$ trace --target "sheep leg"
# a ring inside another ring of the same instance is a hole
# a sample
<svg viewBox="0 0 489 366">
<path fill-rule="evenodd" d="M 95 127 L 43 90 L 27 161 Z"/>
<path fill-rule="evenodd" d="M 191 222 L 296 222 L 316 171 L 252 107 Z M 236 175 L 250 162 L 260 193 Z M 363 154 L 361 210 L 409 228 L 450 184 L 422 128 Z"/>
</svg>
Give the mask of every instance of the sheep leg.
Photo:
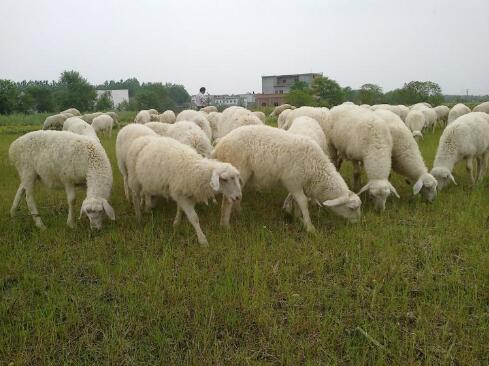
<svg viewBox="0 0 489 366">
<path fill-rule="evenodd" d="M 65 191 L 67 196 L 68 208 L 68 214 L 67 225 L 71 228 L 75 228 L 75 217 L 74 206 L 76 197 L 76 193 L 75 188 L 74 186 L 70 184 L 66 184 L 65 187 Z"/>
<path fill-rule="evenodd" d="M 471 184 L 474 185 L 475 183 L 475 181 L 473 169 L 473 157 L 471 156 L 466 159 L 466 168 L 468 173 L 469 173 L 471 181 Z"/>
<path fill-rule="evenodd" d="M 14 217 L 20 203 L 20 201 L 22 197 L 25 192 L 25 190 L 22 184 L 20 184 L 16 194 L 10 211 L 11 217 Z"/>
<path fill-rule="evenodd" d="M 293 196 L 300 208 L 302 213 L 304 225 L 306 226 L 306 230 L 309 232 L 315 232 L 315 228 L 312 223 L 310 217 L 308 207 L 308 200 L 303 191 L 302 190 L 291 193 Z"/>
<path fill-rule="evenodd" d="M 36 226 L 37 227 L 42 230 L 45 230 L 46 228 L 41 219 L 35 202 L 34 195 L 34 181 L 30 181 L 28 182 L 23 184 L 25 189 L 26 201 L 29 211 L 33 219 Z"/>
<path fill-rule="evenodd" d="M 241 212 L 241 200 L 237 200 L 233 202 L 233 210 L 238 214 L 242 213 Z"/>
<path fill-rule="evenodd" d="M 233 208 L 233 204 L 231 200 L 223 196 L 222 202 L 221 213 L 221 218 L 220 222 L 221 226 L 228 227 L 229 227 L 229 223 L 231 214 Z"/>
<path fill-rule="evenodd" d="M 182 215 L 182 210 L 178 204 L 177 202 L 177 210 L 176 215 L 174 219 L 173 224 L 174 228 L 175 228 L 180 224 Z"/>
<path fill-rule="evenodd" d="M 185 213 L 189 221 L 195 229 L 198 239 L 199 244 L 204 245 L 208 245 L 207 239 L 200 226 L 198 216 L 194 208 L 195 203 L 188 200 L 180 198 L 177 202 L 178 204 Z"/>
<path fill-rule="evenodd" d="M 483 181 L 482 180 L 485 175 L 487 169 L 487 165 L 489 160 L 489 152 L 485 152 L 480 159 L 479 164 L 478 177 L 477 181 L 479 182 Z"/>
<path fill-rule="evenodd" d="M 125 175 L 123 175 L 124 190 L 125 196 L 128 201 L 131 201 L 130 192 L 128 182 L 128 178 L 127 174 Z"/>
<path fill-rule="evenodd" d="M 131 189 L 132 193 L 133 207 L 134 205 L 135 214 L 138 220 L 141 218 L 141 191 L 140 187 L 136 187 Z"/>
<path fill-rule="evenodd" d="M 352 161 L 353 165 L 353 190 L 356 192 L 360 190 L 361 186 L 361 169 L 360 162 L 358 161 Z"/>
</svg>

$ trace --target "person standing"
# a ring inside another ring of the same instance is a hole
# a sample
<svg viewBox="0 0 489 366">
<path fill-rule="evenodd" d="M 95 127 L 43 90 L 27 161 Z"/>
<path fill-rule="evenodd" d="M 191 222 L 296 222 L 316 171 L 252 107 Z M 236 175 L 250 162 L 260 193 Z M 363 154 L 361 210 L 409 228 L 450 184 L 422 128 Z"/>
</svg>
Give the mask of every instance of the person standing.
<svg viewBox="0 0 489 366">
<path fill-rule="evenodd" d="M 196 104 L 197 110 L 199 110 L 207 106 L 208 104 L 208 96 L 205 95 L 206 89 L 205 87 L 201 87 L 196 97 Z"/>
</svg>

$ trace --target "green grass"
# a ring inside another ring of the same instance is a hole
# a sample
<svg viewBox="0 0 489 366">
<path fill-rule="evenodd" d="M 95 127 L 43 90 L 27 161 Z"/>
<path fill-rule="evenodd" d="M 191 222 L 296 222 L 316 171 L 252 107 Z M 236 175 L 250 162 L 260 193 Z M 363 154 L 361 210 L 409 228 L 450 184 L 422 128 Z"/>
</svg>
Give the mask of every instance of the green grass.
<svg viewBox="0 0 489 366">
<path fill-rule="evenodd" d="M 264 193 L 245 193 L 241 217 L 233 217 L 231 231 L 222 231 L 218 225 L 219 206 L 197 207 L 202 226 L 210 242 L 208 249 L 198 246 L 192 227 L 185 221 L 175 234 L 171 225 L 175 209 L 174 204 L 163 202 L 157 210 L 137 223 L 130 207 L 123 197 L 122 181 L 114 160 L 115 138 L 102 140 L 113 163 L 115 181 L 111 200 L 118 220 L 97 233 L 91 233 L 84 218 L 73 231 L 66 226 L 67 205 L 64 193 L 37 189 L 37 202 L 48 231 L 36 231 L 24 201 L 17 216 L 13 220 L 8 213 L 18 182 L 15 171 L 7 162 L 8 145 L 23 131 L 8 133 L 1 130 L 0 139 L 0 364 L 37 365 L 84 364 L 88 365 L 255 364 L 356 364 L 402 365 L 423 364 L 487 365 L 489 361 L 489 272 L 488 179 L 472 190 L 463 166 L 457 167 L 455 174 L 458 184 L 441 192 L 432 205 L 413 197 L 403 178 L 393 175 L 392 179 L 401 196 L 400 200 L 390 199 L 383 214 L 374 213 L 370 202 L 365 202 L 361 224 L 351 225 L 323 209 L 311 208 L 313 221 L 319 231 L 317 235 L 306 235 L 300 224 L 285 217 L 280 208 L 286 193 L 280 188 Z M 427 135 L 421 145 L 424 157 L 431 165 L 440 132 Z M 350 182 L 351 173 L 348 165 L 343 172 Z M 81 189 L 78 193 L 78 206 L 85 195 Z"/>
</svg>

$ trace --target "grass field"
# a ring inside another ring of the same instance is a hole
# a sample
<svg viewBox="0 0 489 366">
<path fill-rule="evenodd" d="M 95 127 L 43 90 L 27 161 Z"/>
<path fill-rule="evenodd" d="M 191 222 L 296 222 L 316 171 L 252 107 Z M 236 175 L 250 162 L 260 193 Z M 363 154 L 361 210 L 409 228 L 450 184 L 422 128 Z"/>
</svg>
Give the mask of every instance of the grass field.
<svg viewBox="0 0 489 366">
<path fill-rule="evenodd" d="M 115 365 L 188 364 L 202 365 L 287 364 L 473 365 L 489 365 L 489 177 L 472 191 L 464 166 L 458 166 L 454 173 L 458 183 L 441 192 L 432 205 L 414 197 L 402 178 L 393 175 L 393 182 L 401 196 L 400 200 L 390 198 L 383 214 L 373 212 L 371 203 L 364 199 L 362 222 L 353 226 L 323 209 L 310 208 L 318 233 L 308 236 L 299 223 L 284 216 L 281 207 L 286 192 L 278 187 L 273 192 L 244 194 L 242 215 L 232 219 L 232 230 L 223 232 L 218 225 L 219 209 L 216 205 L 198 207 L 201 224 L 210 244 L 207 249 L 199 246 L 192 228 L 185 219 L 176 233 L 171 230 L 175 207 L 173 203 L 165 203 L 138 223 L 123 196 L 122 182 L 114 160 L 115 138 L 101 139 L 112 161 L 115 179 L 111 201 L 118 219 L 99 232 L 91 233 L 85 217 L 74 231 L 66 227 L 67 207 L 65 194 L 39 188 L 36 196 L 41 215 L 48 228 L 45 232 L 36 231 L 24 201 L 18 214 L 13 220 L 8 213 L 19 181 L 7 160 L 8 145 L 20 134 L 33 127 L 0 127 L 0 365 L 111 364 Z M 440 132 L 425 136 L 421 148 L 428 165 L 432 164 Z M 78 206 L 85 195 L 79 190 Z M 345 175 L 350 182 L 351 173 L 345 169 Z"/>
</svg>

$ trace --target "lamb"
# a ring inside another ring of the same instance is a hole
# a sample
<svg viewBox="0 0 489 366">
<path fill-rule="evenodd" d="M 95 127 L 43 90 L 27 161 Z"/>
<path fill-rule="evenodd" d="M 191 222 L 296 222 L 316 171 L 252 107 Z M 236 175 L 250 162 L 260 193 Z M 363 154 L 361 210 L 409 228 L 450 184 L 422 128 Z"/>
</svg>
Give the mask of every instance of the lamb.
<svg viewBox="0 0 489 366">
<path fill-rule="evenodd" d="M 166 123 L 175 123 L 176 119 L 175 113 L 171 110 L 167 110 L 158 116 L 159 120 L 159 122 Z"/>
<path fill-rule="evenodd" d="M 72 132 L 76 134 L 82 135 L 93 138 L 97 141 L 99 140 L 95 131 L 93 127 L 89 124 L 78 117 L 71 117 L 66 120 L 63 125 L 63 130 Z"/>
<path fill-rule="evenodd" d="M 200 111 L 205 112 L 207 114 L 211 113 L 212 112 L 218 112 L 218 111 L 217 107 L 213 106 L 207 106 L 205 107 L 200 109 Z"/>
<path fill-rule="evenodd" d="M 252 112 L 255 116 L 259 118 L 264 124 L 266 120 L 266 117 L 264 113 L 260 111 L 256 111 Z"/>
<path fill-rule="evenodd" d="M 447 123 L 447 125 L 450 124 L 454 121 L 459 117 L 466 114 L 471 112 L 470 108 L 461 103 L 458 103 L 450 109 L 448 116 Z"/>
<path fill-rule="evenodd" d="M 69 116 L 64 114 L 55 114 L 57 115 L 48 116 L 45 120 L 43 124 L 43 130 L 61 130 L 65 121 Z"/>
<path fill-rule="evenodd" d="M 275 107 L 273 111 L 271 112 L 270 117 L 276 116 L 280 115 L 280 113 L 287 109 L 292 109 L 292 110 L 296 108 L 296 107 L 289 104 L 282 104 L 282 105 Z"/>
<path fill-rule="evenodd" d="M 177 115 L 176 121 L 190 121 L 194 123 L 202 129 L 209 139 L 212 142 L 212 131 L 209 122 L 205 116 L 197 111 L 191 110 L 184 110 Z"/>
<path fill-rule="evenodd" d="M 130 194 L 128 184 L 127 159 L 127 153 L 133 141 L 139 137 L 148 135 L 157 136 L 156 132 L 155 132 L 150 128 L 140 124 L 128 124 L 120 130 L 117 135 L 116 144 L 116 155 L 118 167 L 120 172 L 123 177 L 124 189 L 126 199 L 130 202 Z"/>
<path fill-rule="evenodd" d="M 74 116 L 81 116 L 81 114 L 78 109 L 74 108 L 71 108 L 67 109 L 59 113 L 69 113 L 73 115 Z"/>
<path fill-rule="evenodd" d="M 94 118 L 103 114 L 102 112 L 97 112 L 93 113 L 87 114 L 81 116 L 80 118 L 84 120 L 86 122 L 91 124 Z"/>
<path fill-rule="evenodd" d="M 206 202 L 219 192 L 223 194 L 224 199 L 236 201 L 241 199 L 240 175 L 237 169 L 229 164 L 205 158 L 196 153 L 193 149 L 170 138 L 145 136 L 135 140 L 128 151 L 129 184 L 133 198 L 133 203 L 137 217 L 141 216 L 140 202 L 141 194 L 155 196 L 171 197 L 177 204 L 177 212 L 174 222 L 174 227 L 180 223 L 182 209 L 196 232 L 200 244 L 207 245 L 207 239 L 200 226 L 198 216 L 194 208 L 196 203 Z"/>
<path fill-rule="evenodd" d="M 21 182 L 14 199 L 10 214 L 14 216 L 24 192 L 29 210 L 36 226 L 41 229 L 46 229 L 39 215 L 34 198 L 34 190 L 35 184 L 38 179 L 51 189 L 65 189 L 69 207 L 67 223 L 69 227 L 75 227 L 74 206 L 76 195 L 75 186 L 86 185 L 87 189 L 86 197 L 82 204 L 80 215 L 86 214 L 89 219 L 91 228 L 99 229 L 102 225 L 104 212 L 111 220 L 115 220 L 114 210 L 107 201 L 110 196 L 113 178 L 110 162 L 103 147 L 94 138 L 79 135 L 66 131 L 34 131 L 21 136 L 10 145 L 9 152 L 10 161 L 17 169 Z"/>
<path fill-rule="evenodd" d="M 481 103 L 475 107 L 474 107 L 473 111 L 476 112 L 484 112 L 489 114 L 489 102 L 484 102 L 482 103 Z"/>
<path fill-rule="evenodd" d="M 329 208 L 338 215 L 346 218 L 352 222 L 359 221 L 361 201 L 358 196 L 349 190 L 346 184 L 322 150 L 310 138 L 293 134 L 283 130 L 263 125 L 244 126 L 231 132 L 220 140 L 213 151 L 212 156 L 218 160 L 230 163 L 240 171 L 243 187 L 248 184 L 259 190 L 274 187 L 280 182 L 288 191 L 300 207 L 306 229 L 311 233 L 315 230 L 309 216 L 308 203 L 308 198 Z M 228 227 L 233 204 L 229 199 L 224 197 L 221 214 L 221 224 Z"/>
<path fill-rule="evenodd" d="M 343 159 L 352 160 L 354 169 L 353 180 L 354 190 L 358 189 L 360 182 L 360 163 L 363 163 L 369 182 L 360 190 L 358 195 L 367 190 L 374 199 L 375 208 L 380 211 L 385 210 L 385 203 L 391 192 L 399 199 L 399 196 L 395 188 L 388 180 L 391 168 L 392 140 L 389 130 L 384 121 L 373 112 L 362 108 L 342 106 L 331 109 L 331 127 L 329 133 L 325 133 L 329 142 Z"/>
<path fill-rule="evenodd" d="M 423 113 L 421 111 L 417 110 L 411 110 L 408 114 L 405 122 L 407 126 L 412 132 L 413 137 L 416 139 L 423 138 L 423 136 L 422 131 L 425 125 L 425 117 Z"/>
<path fill-rule="evenodd" d="M 456 163 L 463 159 L 466 159 L 466 167 L 471 179 L 473 185 L 477 182 L 481 181 L 485 173 L 489 157 L 489 115 L 482 112 L 471 112 L 458 118 L 446 127 L 441 137 L 431 173 L 438 181 L 439 188 L 441 189 L 448 185 L 450 181 L 456 184 L 452 171 Z M 478 167 L 477 178 L 474 174 L 473 161 L 475 157 Z"/>
<path fill-rule="evenodd" d="M 414 183 L 413 190 L 414 195 L 420 193 L 425 200 L 432 202 L 436 196 L 437 181 L 428 171 L 424 162 L 418 146 L 409 129 L 397 115 L 389 111 L 383 110 L 378 110 L 374 112 L 384 120 L 388 127 L 393 140 L 392 157 L 392 169 L 399 174 L 407 178 L 412 183 Z"/>
<path fill-rule="evenodd" d="M 314 119 L 310 117 L 306 116 L 302 116 L 295 119 L 288 130 L 289 133 L 310 137 L 311 139 L 315 141 L 324 152 L 327 153 L 327 144 L 325 135 L 318 122 Z"/>
<path fill-rule="evenodd" d="M 106 134 L 111 138 L 111 134 L 113 126 L 113 121 L 112 117 L 106 114 L 102 114 L 102 115 L 95 117 L 92 122 L 92 126 L 96 133 L 97 132 L 102 132 Z"/>
<path fill-rule="evenodd" d="M 134 123 L 140 124 L 144 124 L 150 122 L 151 120 L 151 115 L 148 110 L 142 110 L 138 112 L 135 118 Z"/>
</svg>

